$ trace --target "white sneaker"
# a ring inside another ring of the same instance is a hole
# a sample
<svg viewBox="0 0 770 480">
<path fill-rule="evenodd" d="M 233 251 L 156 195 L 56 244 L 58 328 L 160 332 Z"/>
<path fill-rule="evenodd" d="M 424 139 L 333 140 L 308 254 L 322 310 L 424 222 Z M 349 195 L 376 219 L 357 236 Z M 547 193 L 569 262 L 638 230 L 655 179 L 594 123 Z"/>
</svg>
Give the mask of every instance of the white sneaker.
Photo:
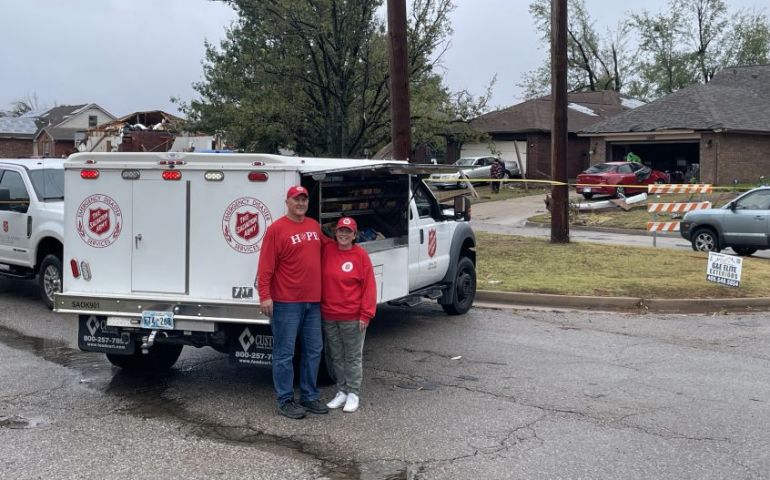
<svg viewBox="0 0 770 480">
<path fill-rule="evenodd" d="M 336 395 L 326 406 L 330 409 L 336 409 L 341 407 L 346 404 L 346 402 L 348 399 L 348 395 L 343 392 L 338 391 Z"/>
<path fill-rule="evenodd" d="M 351 393 L 347 395 L 347 399 L 344 406 L 343 411 L 349 413 L 354 412 L 358 409 L 359 405 L 359 397 L 355 394 Z"/>
</svg>

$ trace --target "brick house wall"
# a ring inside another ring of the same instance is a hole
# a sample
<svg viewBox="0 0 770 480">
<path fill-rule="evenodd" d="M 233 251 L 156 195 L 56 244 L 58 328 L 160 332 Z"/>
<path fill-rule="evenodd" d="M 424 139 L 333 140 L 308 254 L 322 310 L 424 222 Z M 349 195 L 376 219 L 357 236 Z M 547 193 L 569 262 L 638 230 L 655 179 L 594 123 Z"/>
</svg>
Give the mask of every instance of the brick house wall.
<svg viewBox="0 0 770 480">
<path fill-rule="evenodd" d="M 18 158 L 31 157 L 33 154 L 33 142 L 29 139 L 0 138 L 0 158 Z"/>
<path fill-rule="evenodd" d="M 722 133 L 713 133 L 709 132 L 702 135 L 700 146 L 701 182 L 719 185 L 731 185 L 736 178 L 741 183 L 757 183 L 761 175 L 770 180 L 770 135 L 761 135 Z"/>
<path fill-rule="evenodd" d="M 532 133 L 527 135 L 527 178 L 536 179 L 551 179 L 551 140 L 550 133 Z M 589 139 L 570 134 L 568 137 L 567 150 L 567 178 L 574 178 L 589 166 L 589 155 L 590 143 Z"/>
<path fill-rule="evenodd" d="M 35 155 L 41 157 L 64 158 L 77 151 L 75 147 L 74 141 L 59 140 L 57 141 L 51 138 L 47 132 L 42 132 L 35 143 L 36 149 Z"/>
</svg>

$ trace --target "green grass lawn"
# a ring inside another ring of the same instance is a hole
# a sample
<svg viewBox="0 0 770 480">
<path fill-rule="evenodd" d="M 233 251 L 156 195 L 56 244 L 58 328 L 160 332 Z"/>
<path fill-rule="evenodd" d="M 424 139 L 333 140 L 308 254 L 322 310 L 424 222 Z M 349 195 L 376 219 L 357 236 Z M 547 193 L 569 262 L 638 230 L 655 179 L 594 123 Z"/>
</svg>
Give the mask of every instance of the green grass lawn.
<svg viewBox="0 0 770 480">
<path fill-rule="evenodd" d="M 500 235 L 477 232 L 477 268 L 478 288 L 482 290 L 601 296 L 638 296 L 660 298 L 718 298 L 741 297 L 770 297 L 770 260 L 748 257 L 744 258 L 740 288 L 730 288 L 705 281 L 708 254 L 697 252 L 593 244 L 587 243 L 552 244 L 542 239 Z"/>
</svg>

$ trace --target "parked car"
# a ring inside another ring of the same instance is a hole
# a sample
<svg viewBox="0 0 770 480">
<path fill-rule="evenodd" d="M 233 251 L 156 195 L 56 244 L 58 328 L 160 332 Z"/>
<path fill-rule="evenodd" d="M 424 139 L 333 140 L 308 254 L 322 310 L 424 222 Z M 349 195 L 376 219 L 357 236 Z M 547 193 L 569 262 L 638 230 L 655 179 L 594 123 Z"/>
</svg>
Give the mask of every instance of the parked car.
<svg viewBox="0 0 770 480">
<path fill-rule="evenodd" d="M 491 156 L 481 156 L 477 157 L 463 157 L 452 164 L 459 167 L 459 171 L 450 173 L 437 173 L 430 176 L 430 184 L 440 189 L 445 188 L 467 188 L 467 183 L 460 181 L 461 173 L 471 179 L 484 179 L 491 178 L 491 165 L 495 162 L 495 157 Z M 517 160 L 504 160 L 505 168 L 504 178 L 521 178 L 521 169 Z"/>
<path fill-rule="evenodd" d="M 667 173 L 653 169 L 636 162 L 609 162 L 594 165 L 578 175 L 576 191 L 586 199 L 590 199 L 595 195 L 625 196 L 646 191 L 645 187 L 629 187 L 633 185 L 641 185 L 669 183 L 670 179 Z"/>
<path fill-rule="evenodd" d="M 713 251 L 718 252 L 726 248 L 730 248 L 737 254 L 743 256 L 751 255 L 757 251 L 770 248 L 770 187 L 759 187 L 743 194 L 720 208 L 705 209 L 688 212 L 680 223 L 680 235 L 691 242 L 693 250 L 700 251 Z"/>
</svg>

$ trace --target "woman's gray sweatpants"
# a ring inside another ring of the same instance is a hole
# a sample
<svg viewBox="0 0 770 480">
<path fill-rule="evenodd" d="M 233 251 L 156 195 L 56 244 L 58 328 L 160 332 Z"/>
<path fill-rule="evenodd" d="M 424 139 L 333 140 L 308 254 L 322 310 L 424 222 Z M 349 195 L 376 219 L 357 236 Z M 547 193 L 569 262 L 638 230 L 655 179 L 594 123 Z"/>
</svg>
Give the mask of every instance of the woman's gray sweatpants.
<svg viewBox="0 0 770 480">
<path fill-rule="evenodd" d="M 362 379 L 362 352 L 365 335 L 365 331 L 359 331 L 359 321 L 332 321 L 324 319 L 322 323 L 326 341 L 326 346 L 329 350 L 329 355 L 337 380 L 337 387 L 339 391 L 358 395 L 361 387 Z"/>
</svg>

